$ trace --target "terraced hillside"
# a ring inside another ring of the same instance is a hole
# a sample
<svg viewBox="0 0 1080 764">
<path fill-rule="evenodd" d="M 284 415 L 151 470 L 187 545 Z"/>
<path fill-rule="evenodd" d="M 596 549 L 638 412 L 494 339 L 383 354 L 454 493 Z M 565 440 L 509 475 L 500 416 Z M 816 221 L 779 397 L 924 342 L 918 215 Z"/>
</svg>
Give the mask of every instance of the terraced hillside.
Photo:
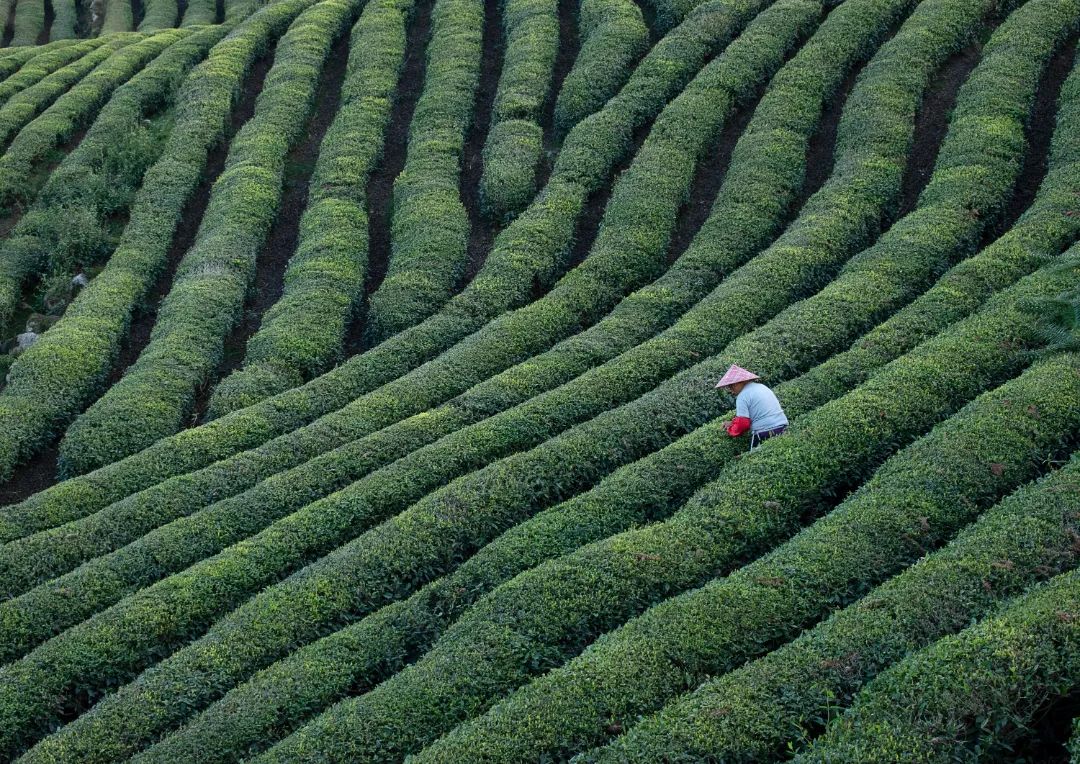
<svg viewBox="0 0 1080 764">
<path fill-rule="evenodd" d="M 802 762 L 1080 762 L 1080 67 L 1080 0 L 181 0 L 6 0 L 0 91 L 0 761 L 38 762 Z M 733 400 L 713 385 L 733 362 L 759 373 L 778 395 L 792 426 L 756 448 L 727 434 Z"/>
</svg>

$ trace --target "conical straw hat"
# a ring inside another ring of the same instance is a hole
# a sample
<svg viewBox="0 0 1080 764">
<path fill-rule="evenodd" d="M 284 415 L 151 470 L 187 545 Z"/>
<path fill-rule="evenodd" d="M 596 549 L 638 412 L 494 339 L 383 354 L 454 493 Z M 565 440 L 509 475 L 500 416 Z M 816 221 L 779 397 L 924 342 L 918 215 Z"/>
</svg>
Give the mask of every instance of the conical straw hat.
<svg viewBox="0 0 1080 764">
<path fill-rule="evenodd" d="M 717 384 L 715 388 L 720 388 L 728 386 L 732 384 L 760 379 L 759 376 L 743 368 L 733 364 L 729 368 Z"/>
</svg>

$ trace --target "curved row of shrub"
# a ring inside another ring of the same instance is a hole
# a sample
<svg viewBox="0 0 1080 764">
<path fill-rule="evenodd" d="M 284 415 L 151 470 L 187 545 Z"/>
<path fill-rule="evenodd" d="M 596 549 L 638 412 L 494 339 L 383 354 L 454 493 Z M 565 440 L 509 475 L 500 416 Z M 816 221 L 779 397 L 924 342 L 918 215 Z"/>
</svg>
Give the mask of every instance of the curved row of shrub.
<svg viewBox="0 0 1080 764">
<path fill-rule="evenodd" d="M 8 205 L 30 202 L 36 192 L 33 170 L 46 154 L 73 136 L 81 126 L 91 119 L 112 93 L 173 42 L 187 34 L 186 29 L 180 36 L 171 31 L 140 40 L 134 34 L 104 45 L 86 56 L 80 63 L 91 57 L 101 57 L 95 69 L 22 129 L 0 158 L 0 203 Z M 6 322 L 19 303 L 27 280 L 40 274 L 48 264 L 41 261 L 42 249 L 36 239 L 33 217 L 17 232 L 23 235 L 7 239 L 2 244 L 3 256 L 0 260 L 0 322 Z M 12 106 L 20 96 L 15 96 L 5 108 Z"/>
<path fill-rule="evenodd" d="M 728 52 L 739 55 L 735 60 L 742 61 L 736 71 L 748 70 L 742 87 L 749 89 L 763 76 L 760 68 L 777 67 L 782 60 L 784 51 L 797 38 L 799 30 L 804 29 L 817 15 L 818 7 L 815 5 L 801 12 L 787 11 L 792 18 L 776 29 L 764 22 L 754 27 L 756 32 L 744 46 L 736 42 Z M 264 558 L 267 563 L 279 566 L 284 563 L 277 560 L 283 552 L 287 559 L 295 554 L 287 547 L 282 550 L 276 542 L 277 534 L 271 531 L 271 540 L 253 542 L 257 548 L 267 553 Z M 326 526 L 328 517 L 318 518 L 318 533 L 302 532 L 294 538 L 302 544 L 333 542 L 334 538 Z M 258 575 L 265 569 L 250 558 L 239 570 L 228 564 L 223 568 L 215 562 L 208 562 L 209 567 L 222 571 L 239 572 L 245 580 Z M 208 607 L 207 614 L 211 615 L 222 607 L 220 601 L 208 596 L 203 602 Z M 152 599 L 157 599 L 162 588 L 170 588 L 175 581 L 171 581 L 146 594 Z M 188 614 L 191 618 L 194 625 L 204 618 L 191 610 Z M 388 485 L 396 490 L 400 485 L 400 481 L 389 480 Z M 200 581 L 204 580 L 203 571 L 192 572 Z M 754 43 L 763 43 L 764 50 L 750 52 L 757 47 Z M 336 533 L 347 533 L 349 529 L 338 526 Z M 316 515 L 307 513 L 302 520 L 315 519 Z M 788 39 L 776 39 L 773 35 L 786 35 Z M 751 66 L 755 56 L 760 60 L 755 67 Z M 770 19 L 776 19 L 782 11 L 778 10 Z M 98 751 L 107 750 L 109 746 L 98 748 Z M 225 594 L 227 586 L 218 590 Z M 242 590 L 233 586 L 232 591 L 237 592 Z M 805 5 L 803 0 L 791 0 Z M 291 535 L 294 531 L 285 531 Z M 113 624 L 119 622 L 110 619 Z"/>
<path fill-rule="evenodd" d="M 77 745 L 81 757 L 117 744 L 109 729 L 139 730 L 159 728 L 162 711 L 135 699 L 146 694 L 159 694 L 166 684 L 178 707 L 195 708 L 206 696 L 208 686 L 224 686 L 281 651 L 311 638 L 310 631 L 326 618 L 335 621 L 343 615 L 338 608 L 366 609 L 409 590 L 411 580 L 430 575 L 433 566 L 467 553 L 477 539 L 463 537 L 490 532 L 520 511 L 512 507 L 501 517 L 466 516 L 463 509 L 472 507 L 461 491 L 483 489 L 482 505 L 500 508 L 511 498 L 518 502 L 538 483 L 524 479 L 516 486 L 482 476 L 463 489 L 459 483 L 443 491 L 442 506 L 427 500 L 423 511 L 413 511 L 338 552 L 285 585 L 276 587 L 215 626 L 209 637 L 143 675 L 135 685 L 103 702 L 95 711 L 70 726 L 63 742 L 54 742 L 68 750 Z M 242 544 L 244 566 L 227 562 L 225 555 L 173 581 L 198 602 L 209 604 L 207 597 L 225 588 L 223 576 L 212 583 L 206 579 L 211 569 L 228 575 L 229 580 L 256 575 L 260 559 L 274 558 L 272 550 L 283 543 L 294 547 L 317 530 L 322 533 L 336 516 L 325 503 L 318 504 L 301 525 L 302 517 Z M 93 621 L 114 626 L 125 611 L 138 612 L 145 624 L 150 598 L 138 595 L 128 602 L 139 601 L 142 605 L 109 611 Z M 355 514 L 340 516 L 340 524 L 355 523 L 364 508 L 355 494 L 343 508 Z M 196 662 L 200 667 L 200 682 L 180 680 Z M 207 678 L 209 664 L 216 665 L 214 680 Z M 414 566 L 394 572 L 381 566 Z M 439 549 L 447 539 L 460 547 Z M 168 608 L 172 621 L 178 613 L 176 606 Z M 581 444 L 577 444 L 566 452 L 581 453 Z M 366 496 L 371 507 L 379 492 Z M 394 549 L 397 554 L 387 559 L 386 549 Z M 301 616 L 298 609 L 317 608 Z M 381 492 L 396 488 L 400 479 Z M 386 581 L 392 582 L 392 591 L 386 591 Z M 242 634 L 243 643 L 231 643 Z M 175 697 L 182 686 L 184 698 Z"/>
<path fill-rule="evenodd" d="M 52 25 L 49 31 L 49 40 L 54 41 L 77 38 L 78 12 L 76 0 L 51 0 L 54 17 Z"/>
<path fill-rule="evenodd" d="M 735 762 L 774 760 L 814 734 L 825 712 L 836 714 L 868 679 L 907 654 L 965 626 L 1032 584 L 1076 566 L 1079 557 L 1073 541 L 1080 528 L 1075 506 L 1080 497 L 1080 455 L 1064 467 L 1024 487 L 984 513 L 944 549 L 925 558 L 820 625 L 764 657 L 705 684 L 640 723 L 606 749 L 589 754 L 583 760 L 607 762 L 706 758 Z M 924 450 L 918 471 L 943 473 L 950 493 L 931 506 L 935 515 L 918 512 L 882 517 L 904 505 L 900 496 L 882 493 L 886 470 L 895 478 L 898 459 L 888 465 L 844 508 L 763 559 L 737 572 L 721 585 L 732 593 L 723 604 L 727 614 L 735 602 L 751 603 L 740 623 L 781 623 L 766 602 L 805 595 L 800 570 L 809 567 L 813 581 L 824 577 L 823 566 L 854 574 L 844 593 L 847 600 L 889 569 L 875 553 L 868 563 L 867 534 L 874 546 L 880 539 L 900 539 L 904 549 L 893 549 L 890 563 L 933 547 L 962 524 L 976 503 L 960 501 L 962 485 L 982 503 L 987 495 L 986 463 L 1002 454 L 1011 468 L 1009 479 L 1022 479 L 1024 470 L 1042 466 L 1031 462 L 1031 443 L 1010 433 L 1002 440 L 1002 427 L 1031 421 L 1022 408 L 1033 405 L 1042 417 L 1041 399 L 1048 389 L 1029 390 L 1035 370 L 1022 377 L 1027 396 L 1003 405 L 1007 416 L 990 428 L 995 443 L 988 449 L 980 432 L 975 452 L 959 453 L 954 443 L 940 456 L 920 443 L 913 450 Z M 803 547 L 799 568 L 784 570 L 781 594 L 763 583 L 799 547 Z M 837 522 L 858 516 L 858 545 L 850 549 L 855 528 L 837 530 Z M 842 565 L 813 548 L 815 539 L 843 558 Z M 1004 387 L 1012 394 L 1022 385 L 1014 381 Z M 860 503 L 871 507 L 858 513 L 852 506 Z M 1030 462 L 1016 469 L 1013 463 L 1026 458 Z M 1001 489 L 1001 481 L 994 478 L 992 491 Z M 953 462 L 968 462 L 954 472 Z M 867 496 L 876 491 L 877 503 Z"/>
<path fill-rule="evenodd" d="M 466 561 L 455 573 L 339 632 L 294 653 L 231 692 L 182 730 L 150 750 L 142 761 L 167 761 L 185 751 L 211 749 L 225 753 L 278 737 L 310 713 L 342 693 L 371 685 L 400 668 L 403 660 L 425 649 L 473 600 L 503 581 L 541 562 L 638 524 L 663 517 L 688 497 L 693 488 L 715 475 L 734 453 L 731 440 L 718 425 L 696 431 L 671 446 L 615 473 L 589 493 L 546 511 L 511 530 Z M 1073 76 L 1066 85 L 1047 178 L 1032 208 L 1004 238 L 951 270 L 923 297 L 869 335 L 867 341 L 778 390 L 790 414 L 802 413 L 864 380 L 875 369 L 966 314 L 997 289 L 1006 286 L 1065 248 L 1080 229 L 1072 212 L 1080 152 L 1075 123 L 1078 116 L 1080 77 Z"/>
<path fill-rule="evenodd" d="M 13 23 L 13 36 L 9 45 L 16 46 L 25 46 L 36 45 L 41 34 L 44 29 L 45 19 L 45 0 L 20 0 L 16 5 Z"/>
<path fill-rule="evenodd" d="M 217 8 L 215 0 L 189 0 L 184 11 L 180 25 L 184 27 L 216 23 L 217 15 Z"/>
<path fill-rule="evenodd" d="M 16 466 L 45 445 L 59 428 L 81 410 L 102 385 L 114 363 L 137 305 L 142 301 L 165 266 L 166 257 L 183 208 L 199 182 L 210 148 L 225 137 L 229 113 L 255 60 L 311 0 L 290 0 L 260 11 L 244 22 L 208 55 L 209 60 L 186 77 L 177 98 L 176 123 L 159 158 L 147 172 L 130 207 L 129 220 L 118 245 L 102 271 L 78 295 L 59 320 L 13 366 L 11 379 L 0 400 L 0 479 L 9 477 Z M 162 91 L 170 90 L 168 65 L 162 63 Z M 186 44 L 193 44 L 214 32 L 200 32 Z M 33 401 L 20 398 L 29 389 Z M 219 28 L 227 32 L 230 23 Z"/>
<path fill-rule="evenodd" d="M 128 32 L 134 30 L 134 16 L 132 0 L 104 0 L 104 14 L 98 34 L 105 35 L 121 32 Z"/>
<path fill-rule="evenodd" d="M 49 56 L 62 49 L 75 45 L 82 45 L 91 41 L 66 39 L 40 46 L 0 50 L 0 83 L 6 83 L 8 79 L 34 58 Z M 33 81 L 36 81 L 46 74 L 52 71 L 56 67 L 50 67 L 48 71 L 40 72 Z M 99 39 L 94 42 L 100 45 L 105 41 Z"/>
<path fill-rule="evenodd" d="M 105 42 L 101 39 L 79 41 L 77 44 L 68 44 L 50 47 L 39 54 L 31 57 L 13 55 L 3 59 L 11 65 L 19 64 L 17 70 L 11 72 L 0 84 L 0 103 L 5 103 L 14 95 L 32 86 L 51 74 L 83 57 L 88 53 L 98 48 Z"/>
<path fill-rule="evenodd" d="M 0 158 L 0 205 L 28 204 L 35 196 L 35 184 L 29 179 L 33 169 L 50 151 L 71 139 L 80 128 L 92 122 L 117 89 L 127 82 L 172 44 L 187 37 L 190 30 L 168 30 L 141 39 L 133 35 L 134 42 L 120 46 L 77 84 L 62 95 L 36 118 L 20 130 Z M 108 50 L 110 42 L 98 50 Z"/>
<path fill-rule="evenodd" d="M 178 9 L 176 0 L 143 0 L 144 15 L 137 27 L 137 31 L 144 32 L 150 32 L 178 26 Z"/>
<path fill-rule="evenodd" d="M 368 261 L 368 223 L 365 194 L 367 182 L 381 156 L 391 108 L 405 54 L 405 29 L 413 0 L 385 0 L 368 4 L 352 33 L 348 71 L 342 89 L 339 109 L 320 146 L 319 155 L 310 183 L 309 201 L 300 224 L 299 244 L 285 271 L 282 297 L 265 314 L 259 329 L 248 342 L 244 366 L 218 383 L 207 411 L 212 419 L 303 383 L 339 360 L 348 326 L 363 291 Z"/>
<path fill-rule="evenodd" d="M 281 201 L 286 156 L 303 133 L 313 107 L 319 78 L 332 44 L 352 23 L 358 10 L 355 0 L 324 0 L 299 16 L 281 41 L 254 114 L 233 139 L 224 169 L 215 184 L 194 244 L 182 258 L 167 296 L 163 299 L 147 346 L 121 379 L 70 425 L 60 447 L 66 461 L 85 451 L 110 460 L 120 458 L 180 429 L 191 413 L 198 387 L 207 383 L 222 359 L 226 337 L 241 316 L 258 258 Z"/>
<path fill-rule="evenodd" d="M 485 5 L 478 0 L 442 0 L 435 5 L 426 56 L 425 83 L 409 127 L 409 144 L 404 168 L 394 181 L 391 253 L 384 280 L 369 298 L 365 329 L 366 343 L 373 346 L 426 318 L 443 306 L 462 278 L 467 261 L 467 242 L 471 225 L 459 189 L 465 138 L 472 120 L 481 64 Z"/>
<path fill-rule="evenodd" d="M 557 94 L 553 115 L 555 136 L 560 139 L 576 124 L 597 110 L 622 87 L 634 64 L 649 48 L 649 32 L 638 5 L 630 0 L 581 0 L 578 17 L 579 51 Z"/>
<path fill-rule="evenodd" d="M 595 746 L 613 733 L 607 722 L 629 726 L 637 713 L 648 712 L 685 687 L 680 682 L 697 675 L 690 657 L 681 657 L 688 669 L 649 662 L 657 653 L 640 640 L 606 639 L 587 654 L 557 669 L 603 633 L 624 623 L 653 603 L 690 588 L 763 553 L 791 534 L 831 497 L 861 482 L 887 455 L 989 387 L 1014 373 L 1030 358 L 1026 350 L 1041 342 L 1037 318 L 1018 306 L 1028 298 L 1055 294 L 1080 271 L 1076 265 L 1069 269 L 1045 269 L 993 301 L 987 308 L 884 368 L 861 387 L 796 420 L 794 430 L 733 463 L 666 522 L 621 534 L 525 572 L 479 601 L 423 659 L 361 698 L 344 702 L 301 731 L 279 751 L 350 751 L 350 760 L 361 760 L 357 742 L 384 747 L 417 720 L 446 729 L 485 710 L 499 696 L 546 670 L 553 669 L 479 717 L 465 723 L 429 751 L 430 759 L 452 760 L 466 751 L 482 752 L 490 761 L 517 761 Z M 653 629 L 692 650 L 701 647 L 685 623 L 705 623 L 699 610 L 677 629 Z M 1066 398 L 1079 379 L 1070 365 L 1062 388 Z M 607 645 L 642 645 L 639 653 L 621 649 L 612 662 Z M 1062 415 L 1071 428 L 1075 415 Z M 584 693 L 578 679 L 591 683 Z"/>
<path fill-rule="evenodd" d="M 483 170 L 478 187 L 479 201 L 485 215 L 497 221 L 513 217 L 526 207 L 536 192 L 537 174 L 543 149 L 542 111 L 552 86 L 553 70 L 560 43 L 557 0 L 502 0 L 502 24 L 505 35 L 505 52 L 489 128 L 483 149 Z"/>
<path fill-rule="evenodd" d="M 113 252 L 120 234 L 112 231 L 116 216 L 129 214 L 145 174 L 168 144 L 174 100 L 185 76 L 228 31 L 223 25 L 183 35 L 127 83 L 115 91 L 80 144 L 49 177 L 36 202 L 12 234 L 27 261 L 49 265 L 53 280 L 68 283 L 75 268 L 96 264 Z M 110 274 L 102 284 L 86 287 L 66 314 L 39 340 L 15 359 L 0 395 L 0 472 L 8 473 L 21 459 L 55 437 L 57 427 L 76 413 L 89 393 L 82 374 L 88 362 L 97 370 L 96 387 L 109 369 L 118 349 L 86 344 L 88 332 L 103 318 L 98 307 L 103 289 L 113 301 L 122 296 L 108 287 L 121 261 L 104 267 Z M 73 359 L 99 350 L 102 354 L 80 361 Z M 153 278 L 149 270 L 140 277 Z"/>
<path fill-rule="evenodd" d="M 838 605 L 849 602 L 951 536 L 996 499 L 1045 467 L 1048 455 L 1059 456 L 1077 443 L 1080 419 L 1067 401 L 1080 391 L 1080 358 L 1053 358 L 976 401 L 921 440 L 889 461 L 865 486 L 824 519 L 755 562 L 696 591 L 665 602 L 597 642 L 580 657 L 540 679 L 472 723 L 468 723 L 418 757 L 418 761 L 517 761 L 542 754 L 562 759 L 635 724 L 639 714 L 717 674 L 721 674 L 791 638 Z M 762 661 L 711 684 L 723 694 L 702 691 L 676 703 L 693 709 L 693 718 L 672 720 L 676 726 L 652 724 L 596 759 L 608 761 L 681 760 L 771 760 L 797 732 L 800 720 L 813 719 L 820 708 L 812 700 L 798 707 L 805 716 L 776 719 L 776 708 L 741 697 L 736 680 L 750 672 L 774 686 L 783 702 L 795 703 L 801 692 L 823 701 L 834 685 L 814 683 L 820 670 L 852 681 L 903 656 L 910 644 L 964 626 L 971 617 L 950 609 L 944 592 L 910 586 L 922 573 L 913 571 L 883 591 L 902 587 L 910 637 L 892 619 L 887 594 L 872 593 L 866 602 Z M 1016 560 L 1028 577 L 1045 576 L 1077 562 L 1068 531 L 1060 522 L 1061 498 L 1052 524 L 1040 523 L 1042 533 L 1053 536 L 1050 547 L 1026 547 Z M 733 753 L 706 743 L 707 750 L 686 750 L 673 740 L 705 742 L 708 729 L 731 722 L 743 740 Z M 807 643 L 819 648 L 828 634 L 848 641 L 827 646 L 836 659 L 819 663 L 799 648 Z M 981 593 L 983 610 L 993 601 L 983 589 L 992 558 L 970 573 L 969 588 Z M 531 729 L 520 742 L 507 737 L 507 729 L 528 708 Z M 1007 596 L 1004 573 L 991 579 L 994 597 Z M 746 718 L 746 711 L 773 722 L 759 727 Z M 1015 549 L 1024 527 L 1020 524 L 1009 546 Z M 960 546 L 961 566 L 972 565 Z M 665 555 L 655 566 L 675 564 Z M 878 643 L 885 634 L 899 643 Z M 682 546 L 692 551 L 693 539 L 685 539 Z M 805 668 L 809 677 L 791 676 Z M 713 702 L 695 705 L 703 696 Z"/>
<path fill-rule="evenodd" d="M 6 149 L 11 140 L 25 125 L 47 109 L 50 105 L 115 52 L 123 47 L 139 40 L 140 36 L 132 34 L 115 36 L 100 44 L 87 45 L 86 53 L 49 74 L 7 99 L 0 109 L 0 146 Z"/>
<path fill-rule="evenodd" d="M 117 81 L 123 76 L 122 67 L 132 67 L 156 48 L 164 49 L 111 94 L 96 99 L 104 103 L 83 138 L 51 174 L 11 236 L 30 235 L 35 239 L 27 244 L 39 251 L 32 259 L 68 281 L 75 272 L 99 265 L 114 249 L 109 218 L 124 215 L 140 185 L 145 171 L 157 160 L 167 136 L 176 93 L 187 72 L 206 55 L 207 50 L 225 34 L 223 27 L 207 30 L 169 30 L 129 47 L 109 60 Z M 12 196 L 28 202 L 30 189 L 16 181 L 18 175 L 7 156 L 0 158 L 0 191 L 14 189 Z M 20 137 L 12 147 L 13 156 L 22 148 Z M 89 76 L 77 89 L 93 84 Z M 20 153 L 42 153 L 41 147 Z"/>
<path fill-rule="evenodd" d="M 1031 590 L 988 618 L 909 657 L 882 673 L 855 698 L 854 705 L 805 753 L 793 759 L 798 762 L 851 762 L 893 760 L 901 757 L 923 761 L 968 761 L 1012 751 L 1015 739 L 1027 731 L 1045 703 L 1076 691 L 1080 683 L 1080 571 L 1073 570 Z"/>
<path fill-rule="evenodd" d="M 712 214 L 688 249 L 661 278 L 620 302 L 613 312 L 589 329 L 558 344 L 553 349 L 477 385 L 442 407 L 418 414 L 373 435 L 356 440 L 290 470 L 282 471 L 227 502 L 236 507 L 256 505 L 279 516 L 358 479 L 370 471 L 467 425 L 521 403 L 650 338 L 710 291 L 726 273 L 766 244 L 779 227 L 804 175 L 807 145 L 827 101 L 850 66 L 867 55 L 893 18 L 891 14 L 856 14 L 858 3 L 852 5 L 857 31 L 840 24 L 847 11 L 828 24 L 777 74 L 755 113 L 745 136 L 738 142 Z M 0 590 L 12 595 L 30 583 L 61 574 L 79 562 L 117 548 L 157 526 L 202 506 L 208 484 L 180 478 L 163 482 L 91 516 L 9 545 L 4 551 Z M 834 47 L 823 64 L 820 41 L 850 34 L 841 53 Z M 710 101 L 688 100 L 707 115 Z M 883 4 L 895 15 L 904 3 Z M 220 484 L 212 491 L 219 496 L 225 492 Z"/>
<path fill-rule="evenodd" d="M 658 112 L 667 99 L 679 91 L 709 53 L 724 45 L 767 0 L 712 0 L 649 52 L 620 94 L 599 113 L 575 127 L 562 152 L 574 154 L 533 207 L 504 231 L 471 284 L 434 317 L 306 384 L 218 420 L 165 439 L 138 454 L 88 475 L 65 481 L 3 511 L 4 537 L 11 538 L 81 517 L 159 481 L 221 461 L 200 473 L 198 479 L 227 479 L 232 492 L 359 436 L 350 425 L 355 408 L 342 408 L 367 391 L 414 370 L 408 379 L 389 389 L 403 410 L 393 415 L 395 421 L 449 399 L 470 386 L 546 348 L 599 317 L 646 276 L 635 271 L 613 273 L 604 281 L 579 267 L 572 270 L 557 288 L 528 308 L 502 314 L 527 301 L 535 288 L 553 280 L 587 195 L 597 190 L 629 148 L 629 135 Z M 456 350 L 435 364 L 424 363 L 457 342 Z M 490 326 L 467 342 L 458 341 L 490 322 Z M 89 468 L 94 462 L 85 460 L 64 469 Z M 624 138 L 613 143 L 610 128 Z M 367 397 L 358 406 L 371 405 Z"/>
<path fill-rule="evenodd" d="M 466 429 L 437 444 L 423 449 L 350 488 L 346 494 L 311 506 L 298 517 L 284 520 L 282 528 L 320 518 L 321 526 L 300 534 L 304 556 L 327 551 L 347 540 L 375 520 L 392 515 L 458 473 L 480 467 L 508 450 L 544 440 L 592 409 L 598 411 L 610 393 L 602 389 L 586 398 L 558 393 L 556 410 L 544 399 Z M 75 609 L 65 608 L 62 618 L 69 619 L 78 612 L 88 615 L 131 589 L 133 584 L 144 586 L 155 578 L 218 551 L 226 542 L 239 540 L 293 508 L 289 502 L 256 499 L 248 492 L 145 538 L 112 556 L 73 575 L 83 581 L 109 579 L 111 584 L 89 587 L 96 591 Z M 804 0 L 784 0 L 765 13 L 708 71 L 700 86 L 733 76 L 731 88 L 749 90 L 782 62 L 785 53 L 816 20 L 820 7 Z M 699 99 L 695 87 L 689 100 L 701 113 L 698 120 L 688 120 L 685 108 L 664 113 L 681 115 L 673 124 L 690 123 L 701 129 L 709 115 L 720 121 L 737 95 L 718 88 L 712 99 Z M 641 182 L 635 172 L 646 169 L 645 178 L 659 178 L 653 157 L 669 158 L 679 134 L 662 130 L 666 140 L 647 143 L 627 177 Z M 349 509 L 336 507 L 342 500 L 349 501 L 369 490 L 386 495 L 350 519 Z M 8 610 L 14 622 L 33 620 L 40 613 L 23 601 Z M 289 498 L 306 496 L 305 490 L 296 490 L 296 476 L 271 479 L 271 489 L 288 486 Z M 290 564 L 298 550 L 284 550 L 268 555 L 267 562 L 277 566 Z M 630 200 L 634 205 L 657 200 L 646 183 Z M 83 589 L 69 579 L 62 587 L 69 592 Z M 2 640 L 14 646 L 21 643 L 9 631 Z M 367 442 L 362 449 L 380 454 L 385 450 Z M 276 548 L 276 542 L 268 541 L 261 545 L 264 552 Z M 178 535 L 186 540 L 178 549 L 173 541 Z M 195 538 L 205 538 L 209 546 L 195 544 Z M 274 528 L 269 534 L 274 538 L 283 531 Z M 248 572 L 257 575 L 258 566 L 251 565 Z M 576 408 L 565 400 L 577 400 Z"/>
</svg>

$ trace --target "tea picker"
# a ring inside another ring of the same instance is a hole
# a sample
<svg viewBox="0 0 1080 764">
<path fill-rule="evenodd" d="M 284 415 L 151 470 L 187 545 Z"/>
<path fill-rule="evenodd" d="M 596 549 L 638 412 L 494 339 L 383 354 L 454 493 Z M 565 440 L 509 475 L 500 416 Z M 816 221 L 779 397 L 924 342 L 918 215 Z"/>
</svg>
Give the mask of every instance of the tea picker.
<svg viewBox="0 0 1080 764">
<path fill-rule="evenodd" d="M 750 446 L 752 450 L 766 440 L 781 434 L 787 429 L 788 420 L 776 396 L 769 387 L 759 382 L 759 376 L 745 369 L 733 364 L 715 386 L 719 389 L 724 389 L 736 398 L 736 417 L 725 426 L 728 434 L 736 438 L 749 430 L 751 434 Z"/>
</svg>

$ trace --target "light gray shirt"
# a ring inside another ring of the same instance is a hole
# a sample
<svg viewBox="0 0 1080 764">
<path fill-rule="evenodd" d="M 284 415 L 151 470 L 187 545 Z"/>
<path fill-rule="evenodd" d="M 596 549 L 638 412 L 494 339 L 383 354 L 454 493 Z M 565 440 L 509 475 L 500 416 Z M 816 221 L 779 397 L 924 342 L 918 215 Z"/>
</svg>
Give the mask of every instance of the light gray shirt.
<svg viewBox="0 0 1080 764">
<path fill-rule="evenodd" d="M 763 384 L 751 381 L 745 386 L 736 398 L 736 416 L 745 417 L 751 419 L 751 432 L 758 433 L 768 431 L 788 424 L 788 420 L 777 398 L 770 388 Z"/>
</svg>

